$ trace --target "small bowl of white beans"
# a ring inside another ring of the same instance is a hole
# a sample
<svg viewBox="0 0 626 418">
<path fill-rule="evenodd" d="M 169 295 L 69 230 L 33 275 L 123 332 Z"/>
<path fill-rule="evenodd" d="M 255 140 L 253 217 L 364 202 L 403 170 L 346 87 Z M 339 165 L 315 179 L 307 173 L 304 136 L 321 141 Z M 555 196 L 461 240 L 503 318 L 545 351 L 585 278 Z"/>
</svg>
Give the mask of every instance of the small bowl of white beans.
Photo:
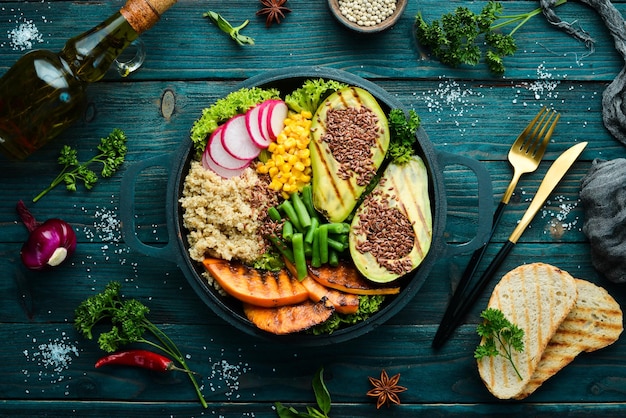
<svg viewBox="0 0 626 418">
<path fill-rule="evenodd" d="M 345 26 L 357 32 L 368 33 L 379 32 L 389 28 L 395 24 L 402 14 L 407 4 L 407 0 L 328 0 L 329 7 L 335 18 Z"/>
</svg>

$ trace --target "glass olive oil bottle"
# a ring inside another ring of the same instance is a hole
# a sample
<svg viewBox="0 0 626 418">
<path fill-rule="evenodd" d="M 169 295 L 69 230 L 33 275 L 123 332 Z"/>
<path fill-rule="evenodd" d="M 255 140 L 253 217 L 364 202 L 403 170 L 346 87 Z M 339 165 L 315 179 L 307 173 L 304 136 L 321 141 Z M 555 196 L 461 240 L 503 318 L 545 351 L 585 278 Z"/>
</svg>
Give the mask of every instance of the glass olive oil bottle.
<svg viewBox="0 0 626 418">
<path fill-rule="evenodd" d="M 89 83 L 96 82 L 102 78 L 118 56 L 142 33 L 154 25 L 160 17 L 177 0 L 129 0 L 120 10 L 96 27 L 69 40 L 59 53 L 43 50 L 34 50 L 21 57 L 0 79 L 0 150 L 9 157 L 15 159 L 24 159 L 62 132 L 82 115 L 86 98 L 85 90 Z"/>
</svg>

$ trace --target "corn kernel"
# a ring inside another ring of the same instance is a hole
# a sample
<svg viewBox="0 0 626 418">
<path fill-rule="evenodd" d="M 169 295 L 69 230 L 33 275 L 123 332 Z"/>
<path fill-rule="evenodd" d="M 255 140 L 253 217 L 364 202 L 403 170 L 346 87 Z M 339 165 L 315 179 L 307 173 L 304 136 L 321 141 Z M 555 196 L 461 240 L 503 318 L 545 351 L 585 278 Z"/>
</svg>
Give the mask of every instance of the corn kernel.
<svg viewBox="0 0 626 418">
<path fill-rule="evenodd" d="M 280 193 L 285 198 L 289 198 L 289 194 L 301 191 L 304 186 L 311 182 L 311 163 L 309 147 L 310 140 L 311 112 L 304 111 L 298 114 L 290 112 L 284 122 L 284 127 L 274 142 L 270 143 L 267 150 L 270 154 L 267 163 L 257 165 L 257 171 L 262 174 L 268 173 L 270 177 L 270 188 Z"/>
</svg>

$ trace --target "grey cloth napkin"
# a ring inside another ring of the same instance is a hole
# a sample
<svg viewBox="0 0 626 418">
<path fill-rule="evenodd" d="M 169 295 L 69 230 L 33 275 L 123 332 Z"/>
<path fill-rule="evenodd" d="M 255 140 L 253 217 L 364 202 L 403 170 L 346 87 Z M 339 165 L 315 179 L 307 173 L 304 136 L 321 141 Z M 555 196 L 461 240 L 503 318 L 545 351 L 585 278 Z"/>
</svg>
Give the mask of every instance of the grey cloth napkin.
<svg viewBox="0 0 626 418">
<path fill-rule="evenodd" d="M 604 91 L 602 100 L 603 110 L 603 122 L 608 131 L 626 146 L 626 103 L 624 99 L 626 92 L 626 65 Z M 626 23 L 622 15 L 609 0 L 577 0 L 591 7 L 597 12 L 613 37 L 616 50 L 621 54 L 622 58 L 626 61 Z M 540 6 L 547 21 L 585 43 L 589 48 L 593 48 L 594 40 L 590 35 L 581 29 L 561 20 L 554 11 L 555 0 L 540 0 Z"/>
<path fill-rule="evenodd" d="M 626 159 L 621 158 L 608 161 L 594 159 L 590 170 L 582 180 L 581 185 L 580 197 L 585 216 L 585 220 L 582 229 L 590 242 L 592 262 L 595 268 L 609 280 L 618 283 L 626 282 Z"/>
</svg>

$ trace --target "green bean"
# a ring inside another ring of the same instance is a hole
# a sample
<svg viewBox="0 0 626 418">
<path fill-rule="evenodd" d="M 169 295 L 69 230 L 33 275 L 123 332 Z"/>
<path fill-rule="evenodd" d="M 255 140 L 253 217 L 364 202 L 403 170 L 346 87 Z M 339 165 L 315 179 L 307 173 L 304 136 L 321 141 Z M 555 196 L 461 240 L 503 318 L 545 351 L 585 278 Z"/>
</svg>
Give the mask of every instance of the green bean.
<svg viewBox="0 0 626 418">
<path fill-rule="evenodd" d="M 287 246 L 281 239 L 273 235 L 269 235 L 268 238 L 277 249 L 286 259 L 292 263 L 294 263 L 294 255 L 292 249 Z"/>
<path fill-rule="evenodd" d="M 311 266 L 317 268 L 321 266 L 320 256 L 319 239 L 319 229 L 317 229 L 313 231 L 312 253 L 311 258 Z"/>
<path fill-rule="evenodd" d="M 289 221 L 285 221 L 283 224 L 282 233 L 283 239 L 287 241 L 291 241 L 293 236 L 294 231 L 293 230 L 293 224 Z"/>
<path fill-rule="evenodd" d="M 332 223 L 329 223 L 326 225 L 328 229 L 328 232 L 334 234 L 345 234 L 349 232 L 350 230 L 350 225 L 346 223 L 341 222 L 336 222 Z"/>
<path fill-rule="evenodd" d="M 319 225 L 319 220 L 316 218 L 311 218 L 311 224 L 307 230 L 305 237 L 305 243 L 310 244 L 314 243 L 313 242 L 313 236 L 316 230 L 318 229 Z"/>
<path fill-rule="evenodd" d="M 298 218 L 295 210 L 293 206 L 289 200 L 284 200 L 278 207 L 286 216 L 292 223 L 295 229 L 301 232 L 303 231 Z"/>
<path fill-rule="evenodd" d="M 295 211 L 297 218 L 298 216 L 298 221 L 302 228 L 303 231 L 311 225 L 311 219 L 308 211 L 299 194 L 294 192 L 291 196 L 291 202 Z"/>
<path fill-rule="evenodd" d="M 312 257 L 312 244 L 307 244 L 309 243 L 304 242 L 304 249 L 306 258 L 309 259 Z M 303 235 L 304 237 L 304 234 Z"/>
<path fill-rule="evenodd" d="M 338 252 L 333 249 L 330 249 L 329 254 L 329 264 L 334 267 L 338 266 L 339 264 L 339 257 Z"/>
<path fill-rule="evenodd" d="M 298 279 L 301 280 L 305 278 L 308 273 L 305 254 L 304 245 L 303 234 L 299 232 L 293 234 L 292 242 L 294 258 L 294 263 L 296 268 Z"/>
<path fill-rule="evenodd" d="M 328 247 L 334 250 L 339 252 L 343 252 L 346 248 L 343 243 L 334 239 L 330 237 L 327 238 Z"/>
<path fill-rule="evenodd" d="M 282 218 L 277 208 L 273 207 L 270 207 L 268 210 L 268 215 L 270 219 L 277 222 L 281 220 Z"/>
<path fill-rule="evenodd" d="M 312 190 L 311 185 L 307 185 L 303 187 L 301 194 L 302 194 L 302 200 L 306 207 L 309 214 L 312 219 L 315 218 L 319 219 L 317 211 L 315 209 L 313 202 Z"/>
<path fill-rule="evenodd" d="M 345 245 L 347 245 L 349 241 L 349 235 L 346 233 L 342 234 L 329 234 L 329 238 L 333 239 Z"/>
<path fill-rule="evenodd" d="M 322 224 L 318 229 L 318 242 L 320 257 L 320 263 L 325 265 L 328 261 L 329 254 L 328 241 L 328 227 L 327 229 L 328 224 Z"/>
</svg>

